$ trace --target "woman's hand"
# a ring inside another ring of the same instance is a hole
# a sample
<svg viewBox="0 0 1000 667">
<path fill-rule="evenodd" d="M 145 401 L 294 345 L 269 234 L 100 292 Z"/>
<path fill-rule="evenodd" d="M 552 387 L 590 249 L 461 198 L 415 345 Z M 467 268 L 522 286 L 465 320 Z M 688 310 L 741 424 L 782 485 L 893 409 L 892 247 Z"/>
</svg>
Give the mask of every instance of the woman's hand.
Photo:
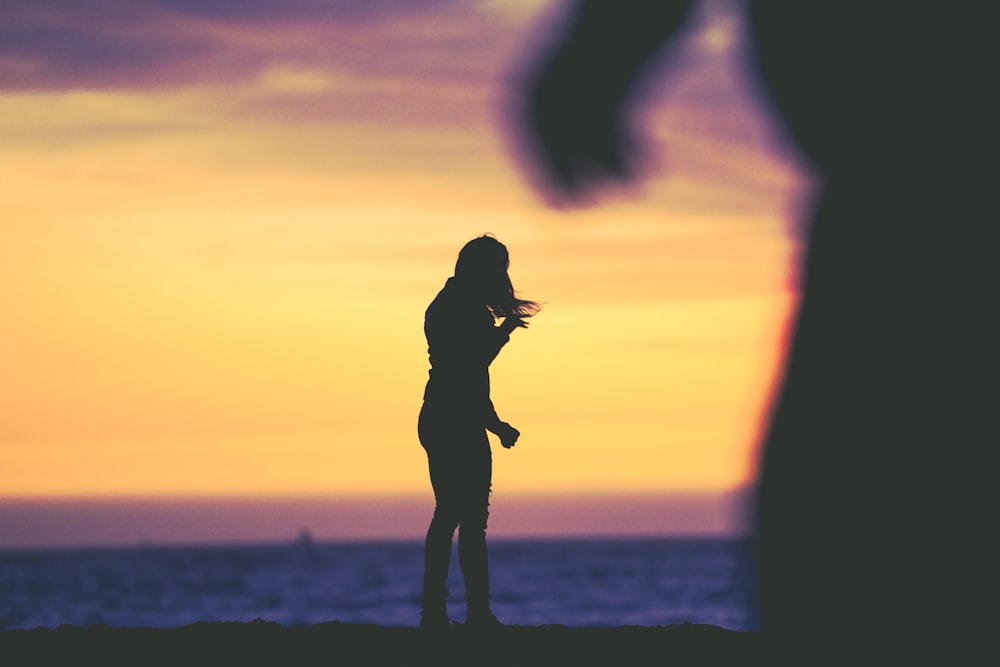
<svg viewBox="0 0 1000 667">
<path fill-rule="evenodd" d="M 509 335 L 515 328 L 527 328 L 528 323 L 524 320 L 515 316 L 507 316 L 500 325 L 500 329 Z"/>
<path fill-rule="evenodd" d="M 520 432 L 509 424 L 505 422 L 501 422 L 499 431 L 497 434 L 503 447 L 508 449 L 514 446 L 520 434 Z"/>
</svg>

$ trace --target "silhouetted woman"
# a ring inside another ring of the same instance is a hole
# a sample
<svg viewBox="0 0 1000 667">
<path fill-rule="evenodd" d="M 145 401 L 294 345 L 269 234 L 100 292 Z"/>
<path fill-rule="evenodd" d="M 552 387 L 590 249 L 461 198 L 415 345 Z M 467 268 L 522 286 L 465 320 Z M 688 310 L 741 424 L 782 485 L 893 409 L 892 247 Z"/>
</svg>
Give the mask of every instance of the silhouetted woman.
<svg viewBox="0 0 1000 667">
<path fill-rule="evenodd" d="M 489 366 L 516 328 L 527 326 L 524 320 L 539 311 L 539 304 L 517 298 L 507 273 L 509 258 L 506 247 L 491 236 L 481 236 L 467 243 L 459 253 L 454 273 L 426 310 L 424 327 L 431 366 L 418 425 L 419 439 L 427 454 L 436 507 L 426 536 L 421 627 L 430 628 L 448 626 L 446 583 L 455 528 L 459 529 L 458 546 L 460 564 L 466 587 L 467 626 L 500 625 L 490 608 L 488 562 L 486 532 L 492 468 L 492 456 L 486 430 L 496 434 L 505 448 L 513 447 L 520 432 L 499 419 L 490 398 Z"/>
</svg>

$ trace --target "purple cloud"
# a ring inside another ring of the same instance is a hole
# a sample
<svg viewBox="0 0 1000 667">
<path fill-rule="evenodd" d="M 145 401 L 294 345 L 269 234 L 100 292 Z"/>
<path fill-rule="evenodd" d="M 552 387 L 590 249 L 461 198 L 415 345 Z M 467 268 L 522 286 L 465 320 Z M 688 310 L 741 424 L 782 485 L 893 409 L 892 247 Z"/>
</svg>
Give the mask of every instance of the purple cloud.
<svg viewBox="0 0 1000 667">
<path fill-rule="evenodd" d="M 271 0 L 148 0 L 149 4 L 164 8 L 182 14 L 211 20 L 229 22 L 260 22 L 267 23 L 307 19 L 321 21 L 354 22 L 380 19 L 388 15 L 425 11 L 444 5 L 452 4 L 455 0 L 297 0 L 278 2 Z"/>
<path fill-rule="evenodd" d="M 14 0 L 0 4 L 0 90 L 55 90 L 75 88 L 116 88 L 169 86 L 192 82 L 219 82 L 254 74 L 276 58 L 311 60 L 339 58 L 352 67 L 351 53 L 338 53 L 337 43 L 323 43 L 325 33 L 329 42 L 338 31 L 349 29 L 364 31 L 430 14 L 440 16 L 443 22 L 461 13 L 452 0 L 289 0 L 279 3 L 262 0 L 133 0 L 127 3 L 104 0 Z M 355 61 L 374 55 L 377 62 L 391 53 L 353 53 Z"/>
</svg>

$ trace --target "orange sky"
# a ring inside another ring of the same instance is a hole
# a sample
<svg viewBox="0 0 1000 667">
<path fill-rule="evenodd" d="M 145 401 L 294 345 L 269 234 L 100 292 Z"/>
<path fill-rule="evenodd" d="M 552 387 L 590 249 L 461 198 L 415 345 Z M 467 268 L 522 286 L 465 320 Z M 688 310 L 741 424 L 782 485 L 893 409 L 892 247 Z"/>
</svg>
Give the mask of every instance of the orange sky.
<svg viewBox="0 0 1000 667">
<path fill-rule="evenodd" d="M 493 367 L 493 398 L 500 414 L 524 433 L 515 450 L 495 452 L 497 495 L 727 492 L 752 480 L 757 433 L 781 355 L 781 336 L 794 295 L 792 223 L 804 182 L 744 80 L 736 18 L 718 9 L 693 27 L 678 53 L 680 63 L 652 89 L 645 123 L 658 164 L 657 176 L 584 212 L 546 209 L 513 156 L 504 110 L 510 102 L 511 80 L 540 34 L 551 7 L 539 1 L 429 2 L 407 10 L 390 3 L 245 3 L 137 2 L 124 15 L 104 16 L 88 2 L 25 2 L 0 8 L 0 269 L 2 273 L 0 345 L 0 503 L 14 499 L 143 496 L 387 496 L 428 492 L 424 456 L 416 440 L 415 421 L 427 366 L 422 311 L 450 274 L 458 248 L 471 237 L 490 231 L 509 247 L 513 283 L 527 297 L 547 304 L 528 330 L 516 333 Z"/>
</svg>

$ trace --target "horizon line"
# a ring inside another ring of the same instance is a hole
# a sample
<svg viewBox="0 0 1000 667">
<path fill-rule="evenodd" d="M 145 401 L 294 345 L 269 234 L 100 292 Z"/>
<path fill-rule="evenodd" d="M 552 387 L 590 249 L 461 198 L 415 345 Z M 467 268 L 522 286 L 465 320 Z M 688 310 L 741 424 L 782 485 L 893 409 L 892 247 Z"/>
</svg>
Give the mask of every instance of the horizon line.
<svg viewBox="0 0 1000 667">
<path fill-rule="evenodd" d="M 0 498 L 0 551 L 23 548 L 55 548 L 220 543 L 292 543 L 307 532 L 314 542 L 402 541 L 423 538 L 433 510 L 433 495 L 427 492 L 393 496 L 231 497 L 194 496 L 178 497 Z M 537 494 L 507 494 L 491 501 L 490 524 L 491 540 L 557 538 L 619 538 L 624 537 L 736 535 L 747 534 L 749 497 L 744 490 L 725 492 L 645 492 Z"/>
</svg>

